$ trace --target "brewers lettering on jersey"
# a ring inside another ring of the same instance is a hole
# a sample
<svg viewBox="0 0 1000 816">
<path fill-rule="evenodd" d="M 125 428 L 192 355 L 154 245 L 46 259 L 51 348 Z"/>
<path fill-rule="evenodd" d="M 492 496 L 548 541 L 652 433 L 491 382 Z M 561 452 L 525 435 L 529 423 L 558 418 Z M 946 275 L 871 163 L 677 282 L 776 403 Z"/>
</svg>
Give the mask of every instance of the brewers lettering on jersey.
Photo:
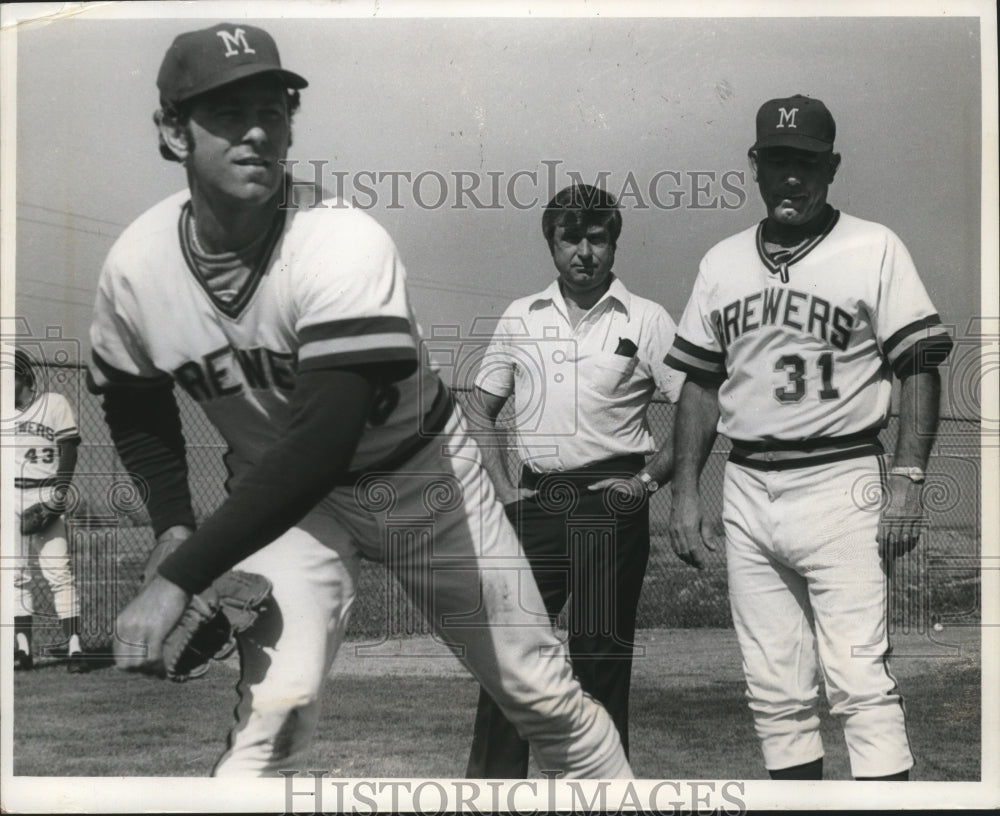
<svg viewBox="0 0 1000 816">
<path fill-rule="evenodd" d="M 545 610 L 529 568 L 451 396 L 418 350 L 418 328 L 409 306 L 405 271 L 390 236 L 368 215 L 334 201 L 315 209 L 296 208 L 283 167 L 303 78 L 282 68 L 273 39 L 255 26 L 223 24 L 177 36 L 164 59 L 158 79 L 162 105 L 156 115 L 162 156 L 184 164 L 189 188 L 154 206 L 124 231 L 109 254 L 101 275 L 92 330 L 92 388 L 104 396 L 104 411 L 123 464 L 144 482 L 157 545 L 151 558 L 148 583 L 117 618 L 116 657 L 122 669 L 158 671 L 163 640 L 192 596 L 233 566 L 270 579 L 273 597 L 266 612 L 239 638 L 241 665 L 236 721 L 213 773 L 219 776 L 269 776 L 300 765 L 317 726 L 322 687 L 345 631 L 363 557 L 385 562 L 414 603 L 530 742 L 541 766 L 575 777 L 631 777 L 631 772 L 611 717 L 580 690 L 563 644 L 539 620 L 534 610 Z M 173 390 L 175 382 L 194 398 L 228 443 L 229 498 L 197 528 L 187 484 L 183 437 Z"/>
<path fill-rule="evenodd" d="M 703 259 L 670 361 L 678 367 L 718 379 L 730 372 L 719 384 L 720 433 L 738 441 L 798 440 L 868 432 L 873 435 L 885 425 L 891 394 L 891 370 L 907 371 L 919 339 L 946 334 L 902 242 L 886 227 L 831 210 L 819 235 L 781 262 L 788 268 L 789 282 L 780 282 L 780 266 L 763 250 L 763 223 L 726 240 L 711 249 Z"/>
<path fill-rule="evenodd" d="M 917 545 L 923 515 L 920 488 L 937 425 L 940 379 L 936 366 L 946 359 L 952 344 L 901 240 L 886 227 L 837 211 L 826 200 L 839 163 L 833 117 L 821 101 L 798 96 L 766 102 L 757 113 L 757 140 L 748 155 L 768 216 L 759 224 L 721 242 L 705 254 L 667 362 L 687 373 L 675 427 L 676 466 L 670 534 L 673 550 L 687 563 L 702 567 L 702 524 L 697 482 L 717 432 L 733 440 L 724 482 L 723 509 L 730 602 L 747 682 L 747 692 L 767 770 L 773 779 L 821 779 L 823 750 L 817 704 L 821 671 L 832 713 L 842 720 L 854 778 L 906 780 L 913 765 L 899 692 L 887 666 L 885 575 L 895 557 Z M 889 415 L 893 373 L 901 382 L 899 432 L 890 475 L 884 473 L 878 436 Z M 886 509 L 878 513 L 882 491 L 888 491 Z"/>
</svg>

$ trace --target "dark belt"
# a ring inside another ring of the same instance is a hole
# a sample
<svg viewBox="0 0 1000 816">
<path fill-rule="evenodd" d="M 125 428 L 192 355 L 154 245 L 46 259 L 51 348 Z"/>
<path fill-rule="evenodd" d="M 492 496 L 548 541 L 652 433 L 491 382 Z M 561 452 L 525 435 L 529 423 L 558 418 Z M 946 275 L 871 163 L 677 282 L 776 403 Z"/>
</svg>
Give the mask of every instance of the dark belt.
<svg viewBox="0 0 1000 816">
<path fill-rule="evenodd" d="M 757 470 L 772 471 L 814 466 L 867 456 L 878 456 L 884 454 L 884 449 L 877 435 L 877 431 L 866 430 L 857 433 L 840 436 L 818 437 L 806 440 L 784 441 L 749 441 L 733 440 L 733 446 L 729 456 L 729 462 Z"/>
<path fill-rule="evenodd" d="M 23 489 L 54 486 L 59 484 L 59 477 L 46 477 L 41 479 L 23 478 L 15 478 L 14 483 L 15 488 Z"/>
<path fill-rule="evenodd" d="M 534 471 L 527 465 L 522 466 L 520 486 L 527 489 L 542 490 L 549 484 L 571 485 L 582 488 L 600 478 L 626 478 L 640 471 L 645 464 L 645 457 L 641 454 L 629 454 L 598 461 L 573 470 L 540 472 Z"/>
</svg>

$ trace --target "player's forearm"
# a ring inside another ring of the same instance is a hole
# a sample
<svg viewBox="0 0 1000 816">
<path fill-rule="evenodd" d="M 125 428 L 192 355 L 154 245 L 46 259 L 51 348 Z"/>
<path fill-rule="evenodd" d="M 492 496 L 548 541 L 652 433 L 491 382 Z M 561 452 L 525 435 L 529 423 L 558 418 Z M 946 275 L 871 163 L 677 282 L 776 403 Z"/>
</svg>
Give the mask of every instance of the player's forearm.
<svg viewBox="0 0 1000 816">
<path fill-rule="evenodd" d="M 940 374 L 936 368 L 911 374 L 903 379 L 901 385 L 899 428 L 892 467 L 916 467 L 922 469 L 926 467 L 938 427 L 941 390 Z"/>
<path fill-rule="evenodd" d="M 55 477 L 55 492 L 53 498 L 54 503 L 53 508 L 58 512 L 65 512 L 68 493 L 76 467 L 78 455 L 77 446 L 78 440 L 62 441 L 58 443 L 58 456 L 57 471 Z"/>
<path fill-rule="evenodd" d="M 648 473 L 651 478 L 660 485 L 664 485 L 671 481 L 674 475 L 675 462 L 672 442 L 668 439 L 647 462 L 642 471 Z"/>
<path fill-rule="evenodd" d="M 716 436 L 716 426 L 719 418 L 718 388 L 688 378 L 683 387 L 674 426 L 673 449 L 675 459 L 673 482 L 674 495 L 696 495 L 700 476 Z"/>
<path fill-rule="evenodd" d="M 172 526 L 181 525 L 194 528 L 195 522 L 187 480 L 186 452 L 179 414 L 172 387 L 149 389 L 114 388 L 105 393 L 103 407 L 112 440 L 125 468 L 141 492 L 147 495 L 146 505 L 156 536 Z"/>
<path fill-rule="evenodd" d="M 507 458 L 510 445 L 510 431 L 497 425 L 497 418 L 507 398 L 496 395 L 477 387 L 470 392 L 467 419 L 470 429 L 474 432 L 480 450 L 484 468 L 490 476 L 499 499 L 503 503 L 509 503 L 517 499 L 517 485 L 511 477 L 507 465 Z"/>
<path fill-rule="evenodd" d="M 242 479 L 221 507 L 159 566 L 159 574 L 192 594 L 203 591 L 214 579 L 294 526 L 338 484 L 349 468 L 375 394 L 375 385 L 359 373 L 340 370 L 307 372 L 298 376 L 292 399 L 292 418 L 282 439 L 269 449 Z"/>
<path fill-rule="evenodd" d="M 76 467 L 78 459 L 78 444 L 76 440 L 71 442 L 60 442 L 58 445 L 58 461 L 56 477 L 56 482 L 59 487 L 68 487 L 72 480 Z"/>
</svg>

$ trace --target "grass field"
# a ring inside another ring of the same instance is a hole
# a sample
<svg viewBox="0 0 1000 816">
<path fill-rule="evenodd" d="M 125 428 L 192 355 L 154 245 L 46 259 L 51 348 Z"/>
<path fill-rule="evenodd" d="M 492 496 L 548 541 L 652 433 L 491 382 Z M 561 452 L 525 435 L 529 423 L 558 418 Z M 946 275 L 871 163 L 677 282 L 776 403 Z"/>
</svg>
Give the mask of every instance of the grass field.
<svg viewBox="0 0 1000 816">
<path fill-rule="evenodd" d="M 104 664 L 87 675 L 68 675 L 59 660 L 45 660 L 32 672 L 14 674 L 14 774 L 29 776 L 206 776 L 222 747 L 235 699 L 235 663 L 216 664 L 206 678 L 182 685 L 121 673 Z M 428 638 L 383 643 L 376 657 L 362 655 L 359 641 L 345 643 L 325 693 L 324 710 L 317 739 L 303 768 L 328 769 L 332 777 L 453 777 L 463 776 L 478 688 L 459 665 Z M 759 779 L 765 777 L 743 692 L 739 655 L 732 630 L 696 629 L 641 631 L 632 698 L 632 764 L 637 775 L 646 778 Z M 906 701 L 912 746 L 918 762 L 912 777 L 921 780 L 979 780 L 980 774 L 980 642 L 976 628 L 949 628 L 936 639 L 955 648 L 947 650 L 915 635 L 897 638 L 897 652 L 905 655 L 892 663 Z M 851 778 L 839 724 L 824 716 L 827 779 Z"/>
</svg>

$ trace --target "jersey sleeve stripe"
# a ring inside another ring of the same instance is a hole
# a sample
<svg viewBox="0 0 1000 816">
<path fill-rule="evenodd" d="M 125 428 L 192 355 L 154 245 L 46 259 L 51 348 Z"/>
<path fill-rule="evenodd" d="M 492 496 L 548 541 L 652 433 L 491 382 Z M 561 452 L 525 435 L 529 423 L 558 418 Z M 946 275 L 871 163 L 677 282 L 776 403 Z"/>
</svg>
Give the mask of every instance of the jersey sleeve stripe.
<svg viewBox="0 0 1000 816">
<path fill-rule="evenodd" d="M 673 348 L 670 351 L 678 350 L 708 363 L 723 365 L 725 357 L 723 352 L 717 352 L 702 348 L 688 341 L 680 335 L 675 337 Z"/>
<path fill-rule="evenodd" d="M 676 337 L 674 344 L 664 359 L 664 363 L 672 368 L 685 372 L 699 379 L 721 380 L 725 378 L 724 354 L 708 351 L 694 345 L 680 337 Z"/>
<path fill-rule="evenodd" d="M 115 387 L 143 388 L 157 388 L 172 384 L 172 378 L 165 373 L 158 376 L 150 377 L 137 376 L 121 370 L 111 365 L 100 356 L 96 351 L 92 351 L 92 364 L 88 369 L 87 378 L 88 390 L 96 394 Z"/>
<path fill-rule="evenodd" d="M 906 325 L 891 335 L 883 345 L 883 352 L 891 362 L 896 354 L 900 353 L 899 346 L 911 344 L 921 337 L 929 336 L 929 332 L 925 334 L 925 330 L 938 334 L 946 334 L 947 330 L 942 326 L 939 315 L 935 313 Z"/>
<path fill-rule="evenodd" d="M 304 347 L 315 341 L 343 338 L 355 338 L 362 336 L 380 334 L 397 334 L 411 336 L 411 324 L 407 318 L 395 316 L 373 316 L 332 321 L 301 327 L 298 332 L 300 343 Z"/>
<path fill-rule="evenodd" d="M 308 371 L 353 366 L 403 362 L 416 363 L 417 359 L 414 348 L 387 348 L 382 346 L 370 348 L 359 348 L 356 344 L 325 354 L 319 354 L 303 358 L 300 354 L 298 371 Z"/>
<path fill-rule="evenodd" d="M 315 340 L 302 345 L 297 353 L 301 369 L 303 363 L 319 358 L 339 357 L 359 353 L 367 360 L 378 361 L 380 353 L 384 355 L 382 359 L 416 359 L 416 347 L 413 337 L 409 333 L 393 332 Z"/>
</svg>

